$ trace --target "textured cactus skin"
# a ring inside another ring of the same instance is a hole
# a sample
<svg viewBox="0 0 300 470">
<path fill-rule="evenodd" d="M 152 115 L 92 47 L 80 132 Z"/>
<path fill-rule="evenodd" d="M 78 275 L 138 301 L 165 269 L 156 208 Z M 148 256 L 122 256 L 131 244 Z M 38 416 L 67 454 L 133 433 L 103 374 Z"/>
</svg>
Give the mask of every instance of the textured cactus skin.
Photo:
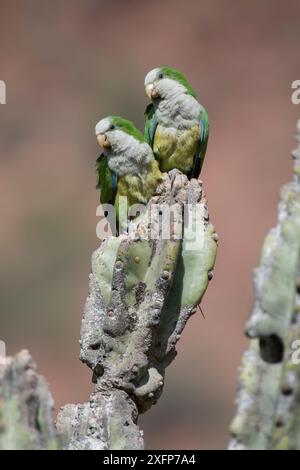
<svg viewBox="0 0 300 470">
<path fill-rule="evenodd" d="M 246 326 L 246 332 L 251 339 L 249 348 L 244 355 L 242 362 L 237 412 L 230 429 L 232 436 L 229 449 L 300 449 L 300 365 L 293 363 L 291 345 L 295 339 L 300 340 L 300 286 L 299 282 L 300 260 L 300 187 L 299 174 L 300 146 L 292 153 L 295 160 L 295 180 L 282 188 L 277 227 L 269 232 L 264 243 L 259 267 L 255 272 L 254 280 L 255 292 L 255 300 L 252 315 Z M 300 143 L 300 121 L 298 127 L 298 143 Z"/>
<path fill-rule="evenodd" d="M 190 184 L 191 188 L 188 194 L 188 202 L 192 206 L 198 202 L 197 211 L 192 211 L 193 228 L 198 222 L 197 229 L 198 240 L 191 234 L 189 229 L 186 229 L 184 235 L 172 287 L 166 303 L 166 309 L 172 311 L 181 308 L 192 307 L 199 304 L 207 288 L 210 276 L 214 267 L 216 257 L 218 236 L 215 232 L 214 226 L 209 223 L 209 217 L 205 197 L 201 197 L 200 188 L 196 180 L 191 180 Z"/>
<path fill-rule="evenodd" d="M 1 360 L 0 365 L 0 450 L 25 450 L 54 449 L 58 448 L 58 444 L 52 419 L 52 414 L 54 403 L 46 382 L 44 378 L 37 374 L 36 370 L 36 366 L 27 350 L 22 350 L 14 357 L 9 357 Z"/>
<path fill-rule="evenodd" d="M 96 392 L 92 394 L 88 403 L 78 404 L 69 404 L 63 407 L 58 416 L 56 425 L 58 433 L 60 437 L 62 448 L 66 450 L 92 450 L 143 449 L 143 441 L 142 434 L 136 424 L 138 413 L 135 405 L 126 392 L 116 389 L 110 393 Z"/>
<path fill-rule="evenodd" d="M 81 327 L 81 360 L 92 369 L 95 390 L 90 402 L 80 406 L 70 405 L 62 409 L 58 417 L 58 430 L 65 448 L 100 448 L 137 449 L 143 447 L 143 441 L 136 423 L 138 413 L 143 413 L 155 403 L 162 393 L 166 366 L 173 360 L 176 354 L 175 346 L 188 319 L 195 311 L 207 287 L 215 261 L 217 246 L 217 236 L 209 220 L 206 202 L 201 183 L 196 180 L 189 180 L 177 170 L 172 170 L 157 189 L 157 193 L 149 202 L 144 213 L 131 223 L 129 234 L 106 238 L 93 255 L 89 291 Z M 187 203 L 194 207 L 199 206 L 199 211 L 192 214 L 201 237 L 194 247 L 191 256 L 187 248 L 190 234 L 187 230 L 183 235 L 185 210 Z M 102 414 L 114 422 L 114 440 L 106 439 L 101 429 L 99 411 L 94 402 L 102 406 Z M 169 238 L 165 232 L 165 224 L 159 223 L 159 213 L 166 207 L 173 211 Z M 91 433 L 89 429 L 89 422 L 99 423 L 98 427 Z M 126 428 L 126 422 L 130 421 L 130 434 Z M 109 403 L 116 404 L 112 413 Z M 123 406 L 117 406 L 122 398 Z"/>
<path fill-rule="evenodd" d="M 121 240 L 115 237 L 111 237 L 102 243 L 98 250 L 96 250 L 92 257 L 92 270 L 99 284 L 104 302 L 108 303 L 111 295 L 111 286 L 112 282 L 113 270 Z"/>
</svg>

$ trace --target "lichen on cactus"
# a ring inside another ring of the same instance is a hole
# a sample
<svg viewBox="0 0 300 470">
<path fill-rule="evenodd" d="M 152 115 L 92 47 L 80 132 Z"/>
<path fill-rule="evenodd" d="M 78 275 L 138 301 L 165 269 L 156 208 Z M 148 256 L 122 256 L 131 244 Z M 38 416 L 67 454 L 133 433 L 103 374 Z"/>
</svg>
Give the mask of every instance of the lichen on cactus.
<svg viewBox="0 0 300 470">
<path fill-rule="evenodd" d="M 269 232 L 264 243 L 259 267 L 254 275 L 255 300 L 252 314 L 246 326 L 246 332 L 250 339 L 250 345 L 243 357 L 240 378 L 240 390 L 236 415 L 230 427 L 232 437 L 229 449 L 300 449 L 300 365 L 295 361 L 292 348 L 294 341 L 300 339 L 300 299 L 299 295 L 300 249 L 300 178 L 299 172 L 300 152 L 300 122 L 299 120 L 297 139 L 299 148 L 293 152 L 294 162 L 294 180 L 282 189 L 277 226 Z"/>
</svg>

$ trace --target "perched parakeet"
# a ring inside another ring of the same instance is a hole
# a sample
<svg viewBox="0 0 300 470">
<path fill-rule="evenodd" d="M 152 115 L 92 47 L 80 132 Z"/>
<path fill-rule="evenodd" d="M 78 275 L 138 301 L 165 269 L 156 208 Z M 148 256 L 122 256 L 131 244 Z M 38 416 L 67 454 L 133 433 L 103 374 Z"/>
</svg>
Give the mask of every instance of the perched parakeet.
<svg viewBox="0 0 300 470">
<path fill-rule="evenodd" d="M 101 203 L 109 203 L 115 205 L 117 219 L 119 212 L 119 200 L 120 196 L 127 197 L 127 202 L 128 208 L 134 204 L 146 204 L 153 195 L 158 185 L 162 179 L 162 174 L 159 169 L 158 164 L 154 157 L 152 149 L 146 142 L 141 132 L 129 121 L 117 116 L 109 116 L 98 122 L 95 128 L 96 137 L 98 142 L 103 149 L 103 152 L 97 160 L 96 167 L 98 188 L 100 189 L 100 199 Z"/>
<path fill-rule="evenodd" d="M 147 74 L 145 80 L 145 90 L 152 102 L 146 109 L 145 140 L 152 146 L 154 154 L 162 171 L 169 171 L 176 168 L 190 177 L 198 177 L 201 171 L 206 151 L 209 133 L 209 123 L 206 109 L 196 100 L 196 95 L 186 78 L 180 71 L 167 67 L 154 68 Z"/>
</svg>

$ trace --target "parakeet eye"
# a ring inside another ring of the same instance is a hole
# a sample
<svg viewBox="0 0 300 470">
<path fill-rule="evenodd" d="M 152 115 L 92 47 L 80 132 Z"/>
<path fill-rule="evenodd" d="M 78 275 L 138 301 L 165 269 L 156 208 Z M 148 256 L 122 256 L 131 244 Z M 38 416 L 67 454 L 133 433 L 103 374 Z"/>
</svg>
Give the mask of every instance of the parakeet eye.
<svg viewBox="0 0 300 470">
<path fill-rule="evenodd" d="M 161 79 L 163 78 L 163 73 L 159 73 L 158 78 Z"/>
<path fill-rule="evenodd" d="M 110 130 L 114 130 L 115 129 L 115 125 L 113 124 L 110 125 Z"/>
</svg>

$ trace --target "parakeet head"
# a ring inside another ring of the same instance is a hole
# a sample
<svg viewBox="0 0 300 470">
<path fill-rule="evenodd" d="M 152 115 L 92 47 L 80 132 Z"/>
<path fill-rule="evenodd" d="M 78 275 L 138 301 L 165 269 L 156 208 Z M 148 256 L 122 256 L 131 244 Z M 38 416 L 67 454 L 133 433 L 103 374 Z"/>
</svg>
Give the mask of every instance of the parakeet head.
<svg viewBox="0 0 300 470">
<path fill-rule="evenodd" d="M 154 158 L 151 147 L 147 144 L 142 134 L 130 121 L 118 116 L 109 116 L 97 122 L 95 129 L 96 137 L 99 144 L 103 149 L 103 153 L 108 157 L 108 163 L 111 169 L 120 175 L 129 174 L 136 174 L 142 172 L 146 165 Z"/>
<path fill-rule="evenodd" d="M 112 148 L 123 142 L 129 135 L 141 143 L 145 142 L 142 133 L 129 121 L 121 117 L 117 116 L 109 116 L 99 121 L 96 125 L 95 130 L 96 135 L 99 145 L 105 149 L 108 148 Z"/>
<path fill-rule="evenodd" d="M 176 69 L 168 67 L 160 67 L 152 70 L 146 75 L 145 80 L 145 91 L 148 96 L 152 101 L 160 99 L 166 99 L 176 94 L 183 93 L 191 95 L 196 98 L 196 95 L 186 78 L 181 72 Z"/>
</svg>

